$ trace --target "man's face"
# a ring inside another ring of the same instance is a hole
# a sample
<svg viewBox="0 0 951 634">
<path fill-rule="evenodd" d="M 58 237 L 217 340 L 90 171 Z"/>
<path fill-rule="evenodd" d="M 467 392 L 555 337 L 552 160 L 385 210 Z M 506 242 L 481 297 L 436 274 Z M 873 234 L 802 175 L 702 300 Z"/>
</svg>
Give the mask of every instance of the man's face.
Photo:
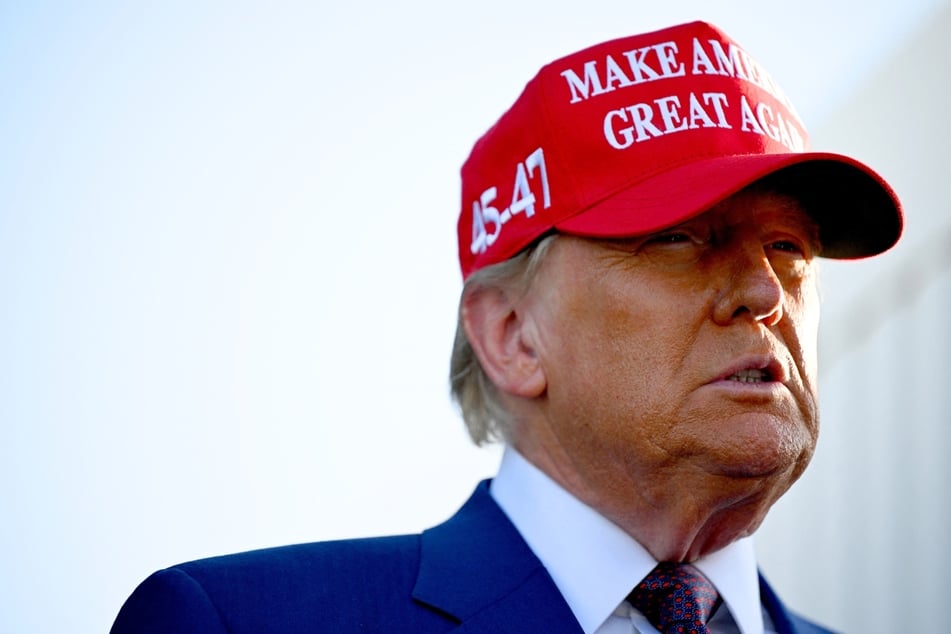
<svg viewBox="0 0 951 634">
<path fill-rule="evenodd" d="M 542 416 L 516 425 L 515 444 L 529 454 L 540 450 L 573 487 L 622 498 L 637 487 L 648 499 L 656 483 L 658 505 L 667 488 L 701 474 L 708 480 L 766 479 L 780 495 L 799 476 L 812 455 L 817 437 L 816 352 L 819 306 L 816 281 L 815 226 L 793 198 L 746 190 L 682 225 L 652 235 L 607 241 L 562 236 L 552 245 L 520 307 L 528 321 L 547 383 Z"/>
</svg>

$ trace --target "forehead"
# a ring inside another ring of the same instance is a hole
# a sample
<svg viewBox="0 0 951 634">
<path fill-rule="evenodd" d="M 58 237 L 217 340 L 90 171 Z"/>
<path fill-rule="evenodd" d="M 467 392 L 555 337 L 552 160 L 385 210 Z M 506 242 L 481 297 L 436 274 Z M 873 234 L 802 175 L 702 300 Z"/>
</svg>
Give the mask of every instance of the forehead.
<svg viewBox="0 0 951 634">
<path fill-rule="evenodd" d="M 740 191 L 717 204 L 694 218 L 711 220 L 733 225 L 747 225 L 751 227 L 762 226 L 764 222 L 787 226 L 791 229 L 798 229 L 818 239 L 818 225 L 811 217 L 801 202 L 794 196 L 755 186 Z"/>
<path fill-rule="evenodd" d="M 558 243 L 559 259 L 564 256 L 563 251 L 572 252 L 578 250 L 596 252 L 605 244 L 626 245 L 633 246 L 652 236 L 663 234 L 681 228 L 695 228 L 699 226 L 703 232 L 710 231 L 718 233 L 779 231 L 794 234 L 812 248 L 814 256 L 821 252 L 819 227 L 796 196 L 755 185 L 734 194 L 708 209 L 681 223 L 653 232 L 624 237 L 610 238 L 598 238 L 558 233 L 549 234 L 540 244 L 546 248 L 530 251 L 531 265 L 527 266 L 525 281 L 530 283 L 535 277 L 539 267 L 550 258 L 551 245 Z"/>
</svg>

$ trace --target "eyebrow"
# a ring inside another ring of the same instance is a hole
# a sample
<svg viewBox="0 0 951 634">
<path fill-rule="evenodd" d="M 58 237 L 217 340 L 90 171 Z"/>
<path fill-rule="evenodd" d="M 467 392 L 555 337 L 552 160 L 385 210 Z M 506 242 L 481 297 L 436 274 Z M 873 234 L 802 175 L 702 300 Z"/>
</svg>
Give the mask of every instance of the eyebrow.
<svg viewBox="0 0 951 634">
<path fill-rule="evenodd" d="M 762 192 L 779 203 L 776 210 L 779 221 L 799 229 L 807 236 L 812 247 L 820 253 L 822 248 L 820 225 L 810 213 L 804 204 L 795 196 L 771 190 L 766 190 Z"/>
</svg>

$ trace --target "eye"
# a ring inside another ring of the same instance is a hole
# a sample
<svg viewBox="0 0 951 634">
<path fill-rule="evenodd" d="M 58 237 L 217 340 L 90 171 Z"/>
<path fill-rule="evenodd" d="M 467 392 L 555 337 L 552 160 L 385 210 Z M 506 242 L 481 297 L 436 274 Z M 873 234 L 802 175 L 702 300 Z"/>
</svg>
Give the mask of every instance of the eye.
<svg viewBox="0 0 951 634">
<path fill-rule="evenodd" d="M 766 249 L 784 257 L 805 260 L 810 260 L 816 255 L 816 248 L 806 237 L 792 236 L 787 235 L 767 242 Z"/>
<path fill-rule="evenodd" d="M 651 236 L 644 242 L 648 244 L 674 244 L 695 241 L 686 232 L 671 232 L 669 233 L 662 233 Z"/>
<path fill-rule="evenodd" d="M 803 254 L 804 250 L 800 245 L 793 241 L 787 240 L 779 240 L 781 241 L 776 241 L 770 244 L 770 247 L 775 250 L 795 254 Z"/>
<path fill-rule="evenodd" d="M 675 264 L 680 263 L 691 264 L 696 262 L 711 242 L 709 229 L 705 225 L 693 224 L 673 227 L 643 236 L 624 239 L 605 240 L 601 243 L 613 250 L 637 257 L 643 257 L 655 263 Z"/>
<path fill-rule="evenodd" d="M 689 226 L 674 227 L 651 235 L 645 236 L 639 245 L 636 253 L 644 258 L 655 266 L 663 266 L 675 270 L 688 270 L 696 265 L 699 260 L 709 251 L 714 242 L 708 227 L 694 222 Z"/>
</svg>

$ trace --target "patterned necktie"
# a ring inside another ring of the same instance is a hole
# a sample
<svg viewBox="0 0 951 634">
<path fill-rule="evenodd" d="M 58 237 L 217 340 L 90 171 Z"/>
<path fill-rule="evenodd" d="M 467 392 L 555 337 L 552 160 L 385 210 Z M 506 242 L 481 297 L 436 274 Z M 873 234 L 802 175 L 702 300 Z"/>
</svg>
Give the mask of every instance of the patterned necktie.
<svg viewBox="0 0 951 634">
<path fill-rule="evenodd" d="M 718 600 L 718 595 L 714 587 L 694 569 L 688 565 L 666 562 L 661 562 L 635 588 L 628 597 L 628 601 L 637 609 L 663 634 L 710 634 L 706 624 Z"/>
</svg>

